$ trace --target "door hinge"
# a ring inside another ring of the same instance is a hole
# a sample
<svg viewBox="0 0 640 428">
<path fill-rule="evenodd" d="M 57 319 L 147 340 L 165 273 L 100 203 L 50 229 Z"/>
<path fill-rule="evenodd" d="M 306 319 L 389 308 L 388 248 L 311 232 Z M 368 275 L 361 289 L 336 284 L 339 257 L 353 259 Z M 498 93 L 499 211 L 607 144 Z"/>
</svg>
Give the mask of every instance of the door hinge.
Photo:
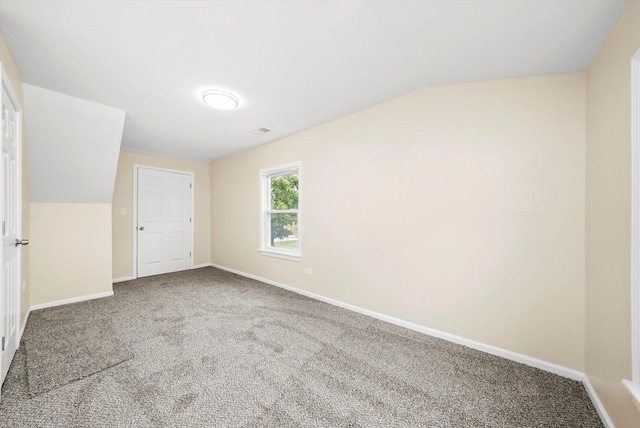
<svg viewBox="0 0 640 428">
<path fill-rule="evenodd" d="M 190 188 L 192 188 L 192 183 L 190 183 Z"/>
<path fill-rule="evenodd" d="M 5 120 L 5 117 L 6 113 L 4 104 L 2 104 L 2 118 L 0 119 Z"/>
<path fill-rule="evenodd" d="M 5 229 L 5 222 L 3 219 L 2 224 L 2 235 L 4 236 L 6 234 Z"/>
<path fill-rule="evenodd" d="M 192 222 L 192 218 L 190 216 L 190 224 Z"/>
<path fill-rule="evenodd" d="M 190 256 L 191 258 L 192 254 L 190 251 Z"/>
<path fill-rule="evenodd" d="M 5 349 L 5 339 L 7 338 L 3 337 L 2 338 L 2 351 L 6 350 Z"/>
</svg>

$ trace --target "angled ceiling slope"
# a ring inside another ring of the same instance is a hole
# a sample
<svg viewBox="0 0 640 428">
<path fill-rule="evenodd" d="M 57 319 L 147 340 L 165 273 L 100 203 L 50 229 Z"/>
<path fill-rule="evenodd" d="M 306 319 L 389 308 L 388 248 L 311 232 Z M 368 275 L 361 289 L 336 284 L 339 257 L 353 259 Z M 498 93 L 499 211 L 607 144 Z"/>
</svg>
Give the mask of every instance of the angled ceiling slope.
<svg viewBox="0 0 640 428">
<path fill-rule="evenodd" d="M 514 0 L 348 1 L 125 1 L 5 1 L 0 2 L 0 26 L 25 82 L 128 111 L 122 146 L 128 150 L 203 161 L 215 159 L 306 129 L 426 86 L 557 73 L 584 71 L 624 7 L 627 0 L 564 0 L 560 1 Z M 211 88 L 232 91 L 239 98 L 240 108 L 230 111 L 216 111 L 202 103 L 201 92 Z M 250 131 L 265 127 L 272 132 L 258 135 Z"/>
<path fill-rule="evenodd" d="M 24 88 L 26 130 L 28 142 L 27 148 L 29 165 L 31 198 L 32 202 L 49 203 L 111 203 L 114 186 L 125 116 L 124 111 L 31 85 L 25 83 Z"/>
</svg>

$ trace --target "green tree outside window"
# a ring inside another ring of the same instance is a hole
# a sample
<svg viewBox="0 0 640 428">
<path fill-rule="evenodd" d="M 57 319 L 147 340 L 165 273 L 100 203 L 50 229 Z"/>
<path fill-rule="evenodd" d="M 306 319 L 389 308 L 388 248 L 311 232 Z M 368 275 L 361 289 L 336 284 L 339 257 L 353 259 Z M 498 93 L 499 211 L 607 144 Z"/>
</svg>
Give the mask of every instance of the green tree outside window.
<svg viewBox="0 0 640 428">
<path fill-rule="evenodd" d="M 290 174 L 273 177 L 271 179 L 271 210 L 298 210 L 298 174 Z M 276 242 L 275 239 L 283 240 L 291 236 L 297 237 L 297 213 L 273 213 L 270 220 L 271 224 L 271 246 L 278 247 L 297 248 L 297 240 L 286 242 Z"/>
</svg>

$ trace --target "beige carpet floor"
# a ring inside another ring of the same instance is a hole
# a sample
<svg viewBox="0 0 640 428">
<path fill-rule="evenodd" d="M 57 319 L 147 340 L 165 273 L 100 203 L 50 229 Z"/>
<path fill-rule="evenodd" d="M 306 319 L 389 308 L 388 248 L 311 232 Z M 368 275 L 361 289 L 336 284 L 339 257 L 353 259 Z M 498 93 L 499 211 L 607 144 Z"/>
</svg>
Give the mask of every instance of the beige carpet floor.
<svg viewBox="0 0 640 428">
<path fill-rule="evenodd" d="M 42 342 L 49 361 L 85 358 L 77 351 L 32 339 L 49 335 L 51 340 L 69 334 L 80 349 L 108 351 L 103 343 L 110 341 L 121 350 L 122 362 L 109 367 L 97 367 L 93 373 L 70 377 L 68 372 L 85 366 L 82 361 L 48 368 L 48 374 L 28 372 L 44 350 L 20 346 L 3 387 L 0 408 L 0 427 L 466 427 L 602 427 L 596 412 L 581 383 L 435 338 L 429 337 L 213 268 L 207 268 L 115 284 L 113 297 L 42 310 L 33 313 L 23 341 Z M 30 394 L 30 376 L 59 376 L 55 388 Z M 89 319 L 98 320 L 105 328 L 86 328 L 86 335 L 74 327 Z M 85 352 L 86 358 L 94 358 L 96 353 Z"/>
</svg>

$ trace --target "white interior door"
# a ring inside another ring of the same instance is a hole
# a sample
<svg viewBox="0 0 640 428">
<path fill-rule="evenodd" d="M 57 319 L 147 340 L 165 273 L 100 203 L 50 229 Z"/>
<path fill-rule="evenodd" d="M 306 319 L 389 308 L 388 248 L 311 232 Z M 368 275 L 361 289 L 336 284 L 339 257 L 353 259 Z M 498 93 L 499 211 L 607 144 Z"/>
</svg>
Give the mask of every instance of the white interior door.
<svg viewBox="0 0 640 428">
<path fill-rule="evenodd" d="M 192 229 L 192 178 L 191 174 L 137 167 L 137 221 L 136 225 L 137 241 L 137 276 L 141 277 L 189 269 L 192 267 L 191 257 Z"/>
<path fill-rule="evenodd" d="M 0 163 L 2 182 L 1 188 L 2 218 L 2 266 L 0 302 L 0 329 L 2 333 L 2 341 L 1 374 L 0 385 L 4 380 L 18 345 L 19 339 L 20 293 L 21 264 L 20 259 L 20 242 L 21 168 L 20 158 L 21 148 L 18 108 L 8 94 L 3 80 L 2 97 L 2 159 Z"/>
</svg>

